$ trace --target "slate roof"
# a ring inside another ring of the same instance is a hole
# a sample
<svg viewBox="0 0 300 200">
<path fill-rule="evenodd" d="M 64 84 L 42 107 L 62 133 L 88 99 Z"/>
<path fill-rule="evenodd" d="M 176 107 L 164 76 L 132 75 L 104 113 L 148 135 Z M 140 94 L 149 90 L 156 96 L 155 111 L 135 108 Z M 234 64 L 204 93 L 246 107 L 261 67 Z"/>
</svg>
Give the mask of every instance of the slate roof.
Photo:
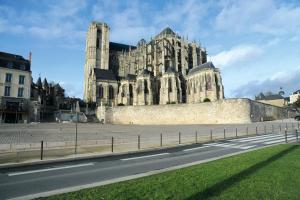
<svg viewBox="0 0 300 200">
<path fill-rule="evenodd" d="M 166 27 L 168 28 L 163 29 L 159 34 L 154 37 L 157 37 L 167 35 L 176 36 L 176 34 L 170 27 Z"/>
<path fill-rule="evenodd" d="M 136 80 L 136 75 L 131 74 L 127 74 L 125 78 L 127 80 Z"/>
<path fill-rule="evenodd" d="M 101 69 L 97 68 L 94 68 L 94 73 L 96 77 L 97 80 L 117 80 L 115 74 L 110 70 Z"/>
<path fill-rule="evenodd" d="M 128 45 L 119 43 L 111 42 L 109 44 L 109 49 L 112 51 L 129 51 L 130 47 L 131 49 L 132 50 L 136 49 L 136 46 Z"/>
<path fill-rule="evenodd" d="M 299 94 L 300 92 L 300 90 L 296 90 L 298 91 L 293 92 L 293 94 Z"/>
<path fill-rule="evenodd" d="M 204 69 L 215 69 L 215 67 L 212 62 L 207 62 L 205 63 L 200 65 L 196 67 L 191 69 L 188 73 L 190 75 L 195 73 Z"/>
<path fill-rule="evenodd" d="M 286 99 L 284 97 L 278 94 L 273 94 L 271 95 L 266 95 L 268 96 L 264 95 L 260 95 L 258 100 L 273 100 L 282 99 Z"/>
<path fill-rule="evenodd" d="M 139 77 L 141 75 L 150 75 L 151 73 L 149 70 L 145 69 L 144 69 L 139 73 Z"/>
<path fill-rule="evenodd" d="M 170 74 L 171 73 L 176 73 L 176 71 L 174 67 L 168 67 L 168 70 L 167 68 L 166 73 Z"/>
<path fill-rule="evenodd" d="M 25 59 L 21 56 L 19 55 L 11 54 L 3 52 L 0 52 L 0 67 L 14 69 L 25 71 L 29 71 L 30 73 L 30 61 Z"/>
</svg>

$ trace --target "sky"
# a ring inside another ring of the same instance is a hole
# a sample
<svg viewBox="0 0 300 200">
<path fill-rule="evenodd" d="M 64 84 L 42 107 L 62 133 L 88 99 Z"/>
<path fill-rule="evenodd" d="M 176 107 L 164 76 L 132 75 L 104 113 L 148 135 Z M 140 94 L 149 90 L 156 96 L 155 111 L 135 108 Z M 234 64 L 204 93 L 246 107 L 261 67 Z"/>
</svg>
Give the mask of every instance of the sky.
<svg viewBox="0 0 300 200">
<path fill-rule="evenodd" d="M 15 0 L 0 0 L 0 51 L 21 55 L 26 58 L 32 51 L 32 74 L 34 81 L 40 76 L 48 80 L 60 83 L 65 89 L 68 96 L 82 98 L 83 92 L 85 49 L 85 38 L 89 24 L 93 21 L 106 22 L 110 27 L 110 41 L 134 45 L 142 38 L 148 41 L 166 27 L 169 27 L 182 36 L 192 41 L 200 42 L 202 46 L 206 48 L 208 53 L 208 60 L 213 62 L 221 71 L 226 98 L 239 97 L 253 98 L 257 93 L 270 91 L 276 93 L 282 88 L 287 96 L 296 90 L 300 89 L 300 0 L 222 0 L 218 1 L 190 0 L 157 0 L 151 1 L 133 0 Z"/>
</svg>

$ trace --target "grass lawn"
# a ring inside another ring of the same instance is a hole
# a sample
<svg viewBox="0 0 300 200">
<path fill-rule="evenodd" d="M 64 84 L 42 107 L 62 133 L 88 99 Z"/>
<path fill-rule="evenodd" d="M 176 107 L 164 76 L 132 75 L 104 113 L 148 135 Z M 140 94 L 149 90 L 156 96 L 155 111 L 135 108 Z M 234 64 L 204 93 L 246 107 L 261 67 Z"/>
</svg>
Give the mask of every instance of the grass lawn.
<svg viewBox="0 0 300 200">
<path fill-rule="evenodd" d="M 283 144 L 250 152 L 243 154 L 182 169 L 142 178 L 84 190 L 49 197 L 40 199 L 54 200 L 59 199 L 80 199 L 84 200 L 91 199 L 98 199 L 96 200 L 107 199 L 115 200 L 124 199 L 188 199 L 249 199 L 300 199 L 300 145 L 287 145 Z"/>
</svg>

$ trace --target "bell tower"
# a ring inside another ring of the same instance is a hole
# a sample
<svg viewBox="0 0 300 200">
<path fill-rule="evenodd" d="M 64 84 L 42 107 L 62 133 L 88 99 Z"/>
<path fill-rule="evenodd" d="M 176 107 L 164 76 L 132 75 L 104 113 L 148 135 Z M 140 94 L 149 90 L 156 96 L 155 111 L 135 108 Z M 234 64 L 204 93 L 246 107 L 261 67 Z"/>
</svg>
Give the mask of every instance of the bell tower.
<svg viewBox="0 0 300 200">
<path fill-rule="evenodd" d="M 107 70 L 109 69 L 108 63 L 109 57 L 109 26 L 105 23 L 92 22 L 89 27 L 87 33 L 85 53 L 84 82 L 84 101 L 94 101 L 95 97 L 95 87 L 94 70 L 92 69 L 97 68 Z"/>
</svg>

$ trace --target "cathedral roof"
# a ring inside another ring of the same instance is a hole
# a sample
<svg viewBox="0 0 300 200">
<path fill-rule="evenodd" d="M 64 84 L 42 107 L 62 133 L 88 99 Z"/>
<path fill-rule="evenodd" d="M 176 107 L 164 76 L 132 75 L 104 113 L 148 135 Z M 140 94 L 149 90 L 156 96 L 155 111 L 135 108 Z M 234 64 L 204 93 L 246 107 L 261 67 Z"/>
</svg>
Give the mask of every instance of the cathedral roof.
<svg viewBox="0 0 300 200">
<path fill-rule="evenodd" d="M 109 49 L 115 51 L 127 51 L 128 53 L 129 49 L 134 50 L 132 49 L 136 49 L 136 46 L 128 45 L 119 43 L 111 42 L 109 44 Z"/>
<path fill-rule="evenodd" d="M 176 71 L 174 67 L 168 67 L 166 71 L 166 73 L 170 74 L 171 73 L 176 73 Z"/>
<path fill-rule="evenodd" d="M 157 35 L 155 36 L 157 37 L 166 35 L 175 36 L 176 36 L 176 33 L 169 27 L 168 27 L 164 29 Z"/>
<path fill-rule="evenodd" d="M 215 69 L 215 67 L 212 62 L 207 62 L 205 63 L 200 65 L 196 67 L 191 69 L 188 74 L 189 75 L 196 73 L 199 71 L 203 70 L 204 69 Z"/>
<path fill-rule="evenodd" d="M 117 80 L 115 74 L 110 70 L 101 69 L 97 68 L 94 68 L 94 73 L 96 77 L 97 81 L 98 79 L 101 80 Z"/>
<path fill-rule="evenodd" d="M 149 70 L 145 69 L 143 69 L 139 74 L 139 76 L 147 75 L 151 75 L 151 72 Z"/>
<path fill-rule="evenodd" d="M 136 75 L 132 74 L 127 74 L 125 78 L 127 80 L 136 80 Z"/>
</svg>

